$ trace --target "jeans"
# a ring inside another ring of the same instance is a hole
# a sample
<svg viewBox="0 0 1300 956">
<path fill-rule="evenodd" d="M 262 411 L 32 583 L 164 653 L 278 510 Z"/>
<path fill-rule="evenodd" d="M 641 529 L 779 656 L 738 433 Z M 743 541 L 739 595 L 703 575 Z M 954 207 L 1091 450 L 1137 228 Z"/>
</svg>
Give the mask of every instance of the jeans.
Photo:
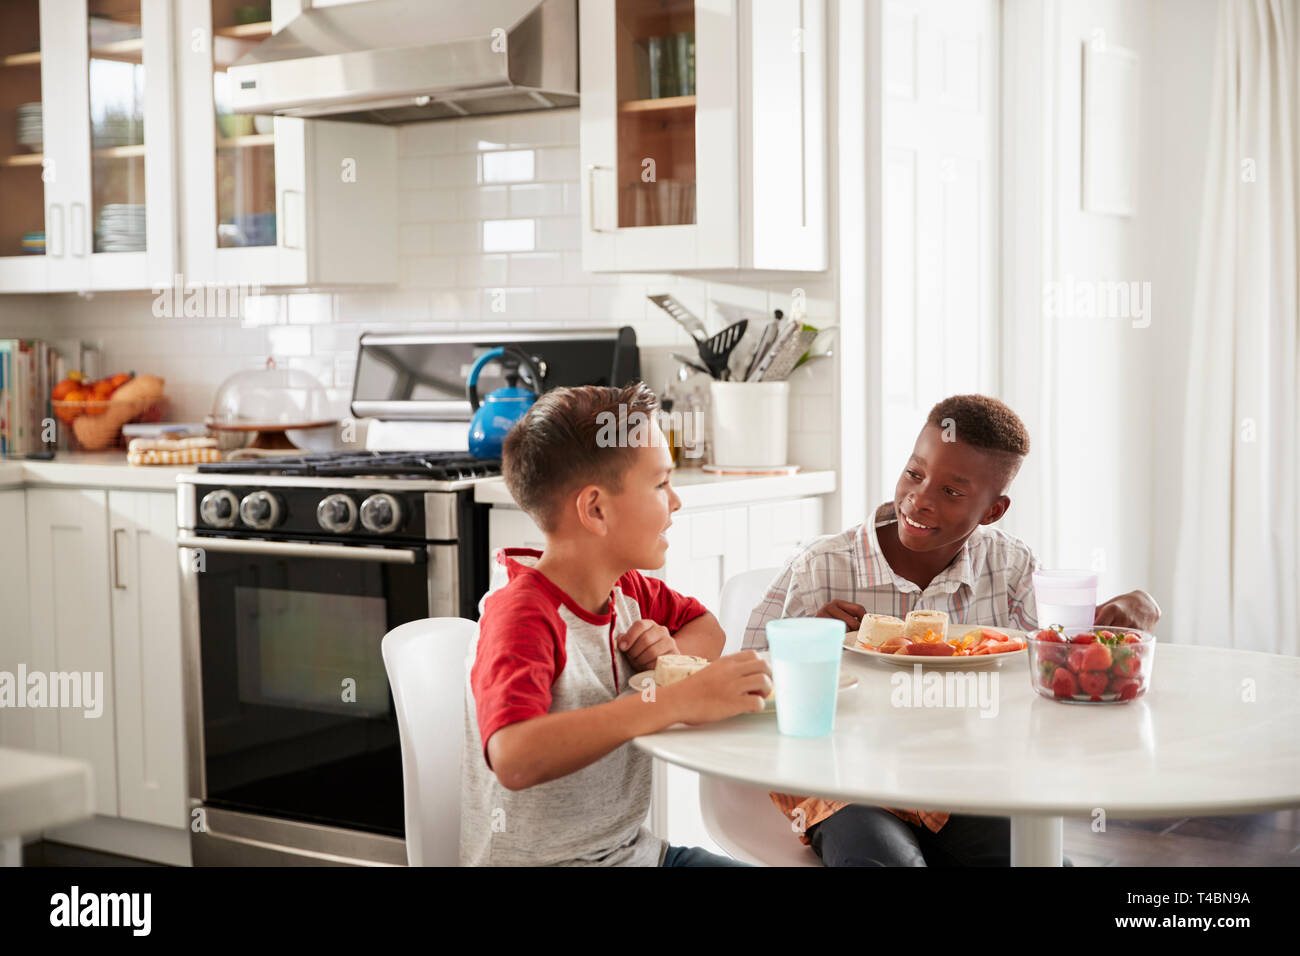
<svg viewBox="0 0 1300 956">
<path fill-rule="evenodd" d="M 952 814 L 938 833 L 907 823 L 881 808 L 852 804 L 810 828 L 807 833 L 813 848 L 826 866 L 1010 866 L 1010 822 L 1008 818 Z"/>
<path fill-rule="evenodd" d="M 728 857 L 718 856 L 698 847 L 681 847 L 669 845 L 661 865 L 665 867 L 676 866 L 733 867 L 746 867 L 750 865 Z"/>
</svg>

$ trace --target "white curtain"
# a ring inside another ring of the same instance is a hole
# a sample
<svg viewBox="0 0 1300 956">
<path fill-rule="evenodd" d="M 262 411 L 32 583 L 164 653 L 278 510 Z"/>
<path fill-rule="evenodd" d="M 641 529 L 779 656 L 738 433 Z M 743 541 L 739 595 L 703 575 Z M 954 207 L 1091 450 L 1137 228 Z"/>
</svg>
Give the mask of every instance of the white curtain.
<svg viewBox="0 0 1300 956">
<path fill-rule="evenodd" d="M 1297 311 L 1300 263 L 1297 240 L 1300 181 L 1300 72 L 1297 67 L 1297 22 L 1300 18 L 1300 0 L 1221 0 L 1207 171 L 1202 217 L 1181 480 L 1186 484 L 1176 557 L 1172 641 L 1299 654 L 1297 610 L 1300 568 L 1300 384 L 1297 380 L 1300 316 Z"/>
</svg>

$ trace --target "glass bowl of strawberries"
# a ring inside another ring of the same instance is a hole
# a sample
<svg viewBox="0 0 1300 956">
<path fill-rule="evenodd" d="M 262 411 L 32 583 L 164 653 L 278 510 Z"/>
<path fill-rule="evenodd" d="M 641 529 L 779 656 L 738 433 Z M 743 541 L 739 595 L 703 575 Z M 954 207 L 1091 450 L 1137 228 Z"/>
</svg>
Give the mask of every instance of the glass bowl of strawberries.
<svg viewBox="0 0 1300 956">
<path fill-rule="evenodd" d="M 1028 636 L 1028 662 L 1031 681 L 1036 692 L 1042 696 L 1063 702 L 1101 704 L 1125 703 L 1143 696 L 1149 685 L 1156 643 L 1155 634 L 1134 629 L 1111 627 L 1098 627 L 1077 631 L 1058 628 L 1041 630 Z"/>
</svg>

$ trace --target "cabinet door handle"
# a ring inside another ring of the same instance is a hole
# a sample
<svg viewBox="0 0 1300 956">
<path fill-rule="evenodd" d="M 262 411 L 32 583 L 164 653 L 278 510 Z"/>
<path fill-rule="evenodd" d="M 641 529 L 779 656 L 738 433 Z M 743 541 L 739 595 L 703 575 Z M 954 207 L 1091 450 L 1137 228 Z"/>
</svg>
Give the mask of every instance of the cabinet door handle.
<svg viewBox="0 0 1300 956">
<path fill-rule="evenodd" d="M 113 574 L 113 588 L 118 589 L 126 590 L 127 586 L 121 582 L 118 545 L 119 534 L 126 534 L 126 529 L 120 528 L 114 528 L 112 531 L 112 552 Z"/>
<path fill-rule="evenodd" d="M 289 241 L 290 214 L 288 196 L 292 194 L 302 198 L 302 191 L 293 189 L 285 189 L 280 191 L 280 212 L 277 222 L 277 228 L 283 248 L 299 250 L 302 248 L 300 236 L 295 243 Z"/>
<path fill-rule="evenodd" d="M 53 257 L 63 257 L 64 224 L 62 204 L 52 203 L 49 207 L 49 254 Z"/>
<path fill-rule="evenodd" d="M 70 244 L 71 254 L 75 257 L 84 257 L 86 253 L 86 238 L 85 234 L 86 218 L 86 210 L 83 202 L 73 202 L 70 207 L 70 216 L 71 240 Z"/>
<path fill-rule="evenodd" d="M 593 232 L 605 232 L 609 231 L 596 226 L 595 195 L 596 197 L 594 179 L 596 170 L 612 168 L 596 164 L 588 164 L 586 168 L 588 184 L 589 216 L 589 229 Z"/>
</svg>

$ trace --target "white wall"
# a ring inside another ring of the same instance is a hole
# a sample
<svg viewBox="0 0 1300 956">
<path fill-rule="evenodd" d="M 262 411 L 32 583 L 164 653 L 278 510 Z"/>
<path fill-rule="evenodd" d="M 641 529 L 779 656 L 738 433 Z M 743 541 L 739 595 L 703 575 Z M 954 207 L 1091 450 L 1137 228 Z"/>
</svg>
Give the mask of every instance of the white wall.
<svg viewBox="0 0 1300 956">
<path fill-rule="evenodd" d="M 1041 19 L 1041 99 L 1024 102 L 1014 121 L 1033 127 L 1023 140 L 1039 151 L 1039 169 L 1024 179 L 1026 194 L 1017 198 L 1020 179 L 1004 176 L 1008 208 L 1020 202 L 1034 209 L 1008 241 L 1018 288 L 1005 288 L 1004 354 L 1017 358 L 1002 376 L 1025 376 L 1036 385 L 1019 391 L 1034 444 L 1013 498 L 1022 496 L 1005 523 L 1031 540 L 1048 566 L 1097 568 L 1102 598 L 1140 586 L 1160 597 L 1170 594 L 1173 534 L 1178 516 L 1176 490 L 1186 373 L 1184 326 L 1190 311 L 1208 106 L 1208 73 L 1215 26 L 1215 0 L 1060 0 L 1044 4 L 1010 1 L 1007 8 Z M 1137 212 L 1128 218 L 1085 212 L 1082 207 L 1082 48 L 1101 29 L 1108 45 L 1132 49 L 1140 58 Z M 1150 282 L 1150 325 L 1141 320 L 1044 315 L 1042 282 Z"/>
</svg>

